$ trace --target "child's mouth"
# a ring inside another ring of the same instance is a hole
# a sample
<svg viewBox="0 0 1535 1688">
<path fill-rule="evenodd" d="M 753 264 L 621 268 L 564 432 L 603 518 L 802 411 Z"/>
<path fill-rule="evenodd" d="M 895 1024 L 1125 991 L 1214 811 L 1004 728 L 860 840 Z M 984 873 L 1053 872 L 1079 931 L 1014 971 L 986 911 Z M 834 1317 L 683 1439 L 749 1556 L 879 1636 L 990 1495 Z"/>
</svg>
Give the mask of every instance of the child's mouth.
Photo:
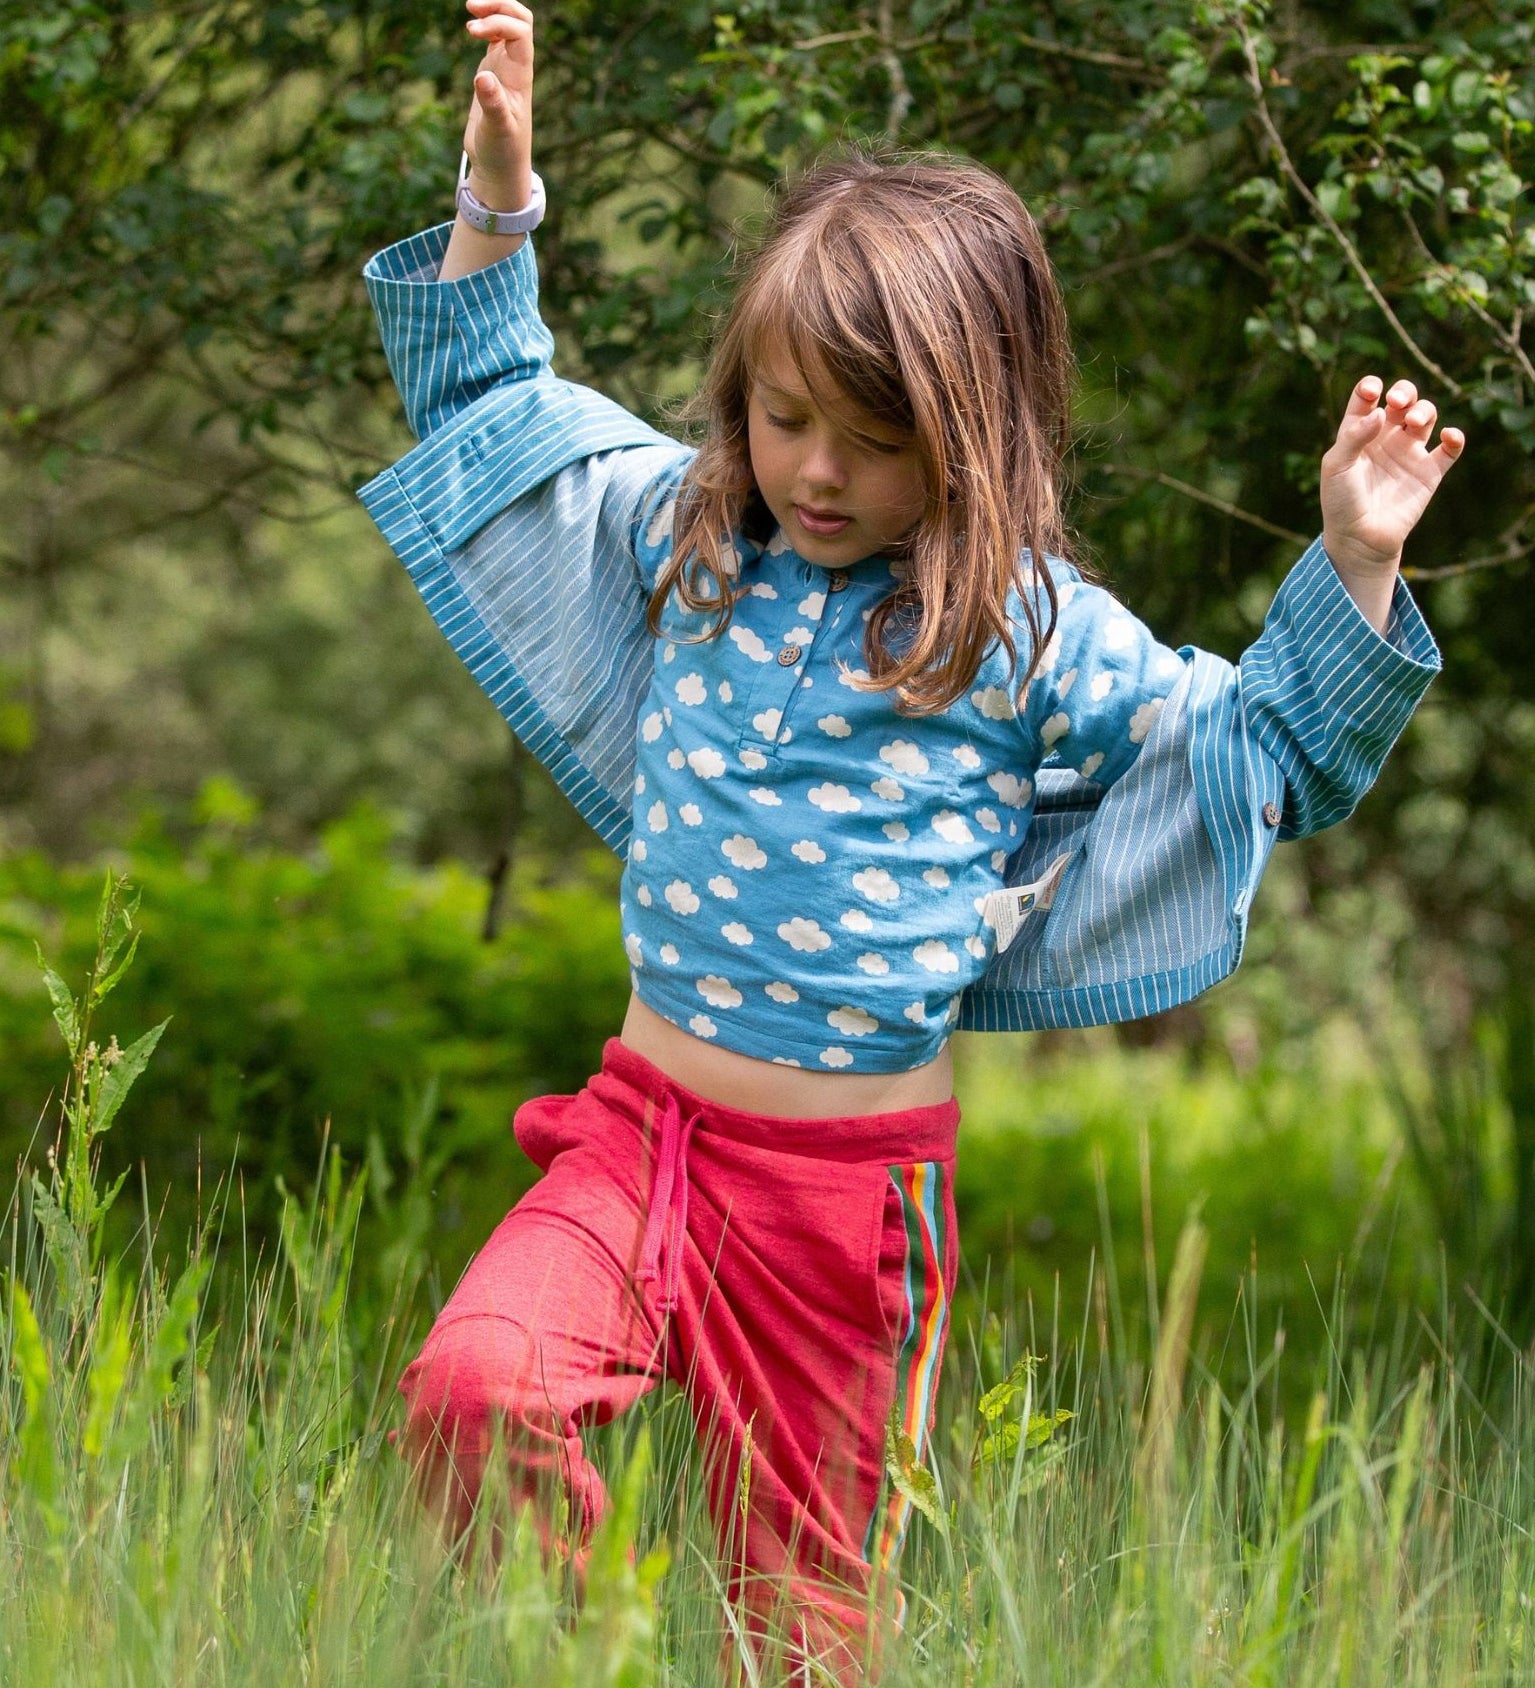
<svg viewBox="0 0 1535 1688">
<path fill-rule="evenodd" d="M 794 505 L 796 517 L 802 527 L 808 532 L 815 535 L 825 537 L 837 534 L 850 524 L 851 518 L 844 515 L 830 517 L 816 514 L 801 506 Z"/>
</svg>

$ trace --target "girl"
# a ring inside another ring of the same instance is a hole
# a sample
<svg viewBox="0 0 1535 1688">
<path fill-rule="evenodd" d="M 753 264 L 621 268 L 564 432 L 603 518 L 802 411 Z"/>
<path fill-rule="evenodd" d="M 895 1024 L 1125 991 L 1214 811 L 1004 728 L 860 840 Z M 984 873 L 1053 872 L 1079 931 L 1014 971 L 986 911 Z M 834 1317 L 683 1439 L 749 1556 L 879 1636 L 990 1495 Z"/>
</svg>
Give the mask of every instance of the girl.
<svg viewBox="0 0 1535 1688">
<path fill-rule="evenodd" d="M 949 1044 L 954 1028 L 1085 1024 L 1152 1012 L 1202 991 L 1237 964 L 1248 905 L 1274 837 L 1318 830 L 1354 807 L 1438 666 L 1438 652 L 1398 574 L 1402 544 L 1464 441 L 1407 382 L 1359 381 L 1322 467 L 1323 535 L 1296 564 L 1241 665 L 1164 645 L 1061 555 L 1070 358 L 1061 302 L 1035 226 L 1013 192 L 987 169 L 945 156 L 851 154 L 816 167 L 781 196 L 766 240 L 747 264 L 690 418 L 705 425 L 696 452 L 552 372 L 528 231 L 544 204 L 531 164 L 532 15 L 518 0 L 466 0 L 486 54 L 475 79 L 457 221 L 388 248 L 364 272 L 419 446 L 360 493 L 458 652 L 600 834 L 627 855 L 620 899 L 633 991 L 625 1023 L 582 1092 L 524 1103 L 513 1129 L 544 1175 L 473 1261 L 403 1379 L 409 1448 L 435 1500 L 462 1524 L 501 1440 L 519 1492 L 564 1483 L 578 1555 L 605 1499 L 580 1437 L 671 1376 L 693 1404 L 725 1556 L 756 1635 L 783 1597 L 796 1650 L 849 1677 L 861 1667 L 880 1574 L 895 1566 L 906 1505 L 881 1490 L 890 1427 L 924 1446 L 957 1264 L 951 1178 L 957 1122 Z"/>
</svg>

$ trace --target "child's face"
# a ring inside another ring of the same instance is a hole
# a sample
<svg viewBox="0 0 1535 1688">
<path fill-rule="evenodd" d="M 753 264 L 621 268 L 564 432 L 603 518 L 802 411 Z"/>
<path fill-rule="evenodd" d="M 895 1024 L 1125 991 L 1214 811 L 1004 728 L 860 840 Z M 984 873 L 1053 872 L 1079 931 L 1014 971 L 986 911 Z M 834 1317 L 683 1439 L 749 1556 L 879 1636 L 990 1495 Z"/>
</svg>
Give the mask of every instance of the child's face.
<svg viewBox="0 0 1535 1688">
<path fill-rule="evenodd" d="M 747 398 L 750 461 L 759 491 L 794 550 L 807 560 L 827 568 L 842 567 L 891 549 L 919 521 L 926 504 L 924 479 L 914 442 L 883 420 L 843 408 L 835 415 L 819 408 L 789 357 L 775 353 L 766 358 Z M 835 514 L 841 522 L 814 522 L 817 513 Z M 817 386 L 831 386 L 817 371 Z"/>
</svg>

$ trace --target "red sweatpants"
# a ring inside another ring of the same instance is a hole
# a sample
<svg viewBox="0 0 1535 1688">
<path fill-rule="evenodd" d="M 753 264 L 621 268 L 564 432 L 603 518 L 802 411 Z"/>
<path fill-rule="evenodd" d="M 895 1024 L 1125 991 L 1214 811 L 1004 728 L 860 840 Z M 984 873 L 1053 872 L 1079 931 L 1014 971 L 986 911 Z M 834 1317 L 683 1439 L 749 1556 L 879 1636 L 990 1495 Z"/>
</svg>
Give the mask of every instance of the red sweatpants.
<svg viewBox="0 0 1535 1688">
<path fill-rule="evenodd" d="M 429 1496 L 458 1526 L 468 1521 L 499 1423 L 517 1491 L 535 1497 L 552 1474 L 566 1482 L 578 1550 L 605 1509 L 603 1482 L 583 1453 L 582 1426 L 607 1422 L 668 1376 L 686 1391 L 703 1450 L 723 1560 L 754 1629 L 781 1600 L 797 1645 L 849 1668 L 862 1653 L 871 1578 L 894 1565 L 908 1510 L 897 1494 L 880 1504 L 887 1426 L 893 1419 L 921 1451 L 929 1428 L 957 1261 L 951 1182 L 959 1103 L 832 1119 L 785 1119 L 724 1107 L 687 1090 L 615 1037 L 606 1041 L 601 1069 L 578 1094 L 536 1097 L 515 1113 L 516 1140 L 544 1173 L 475 1257 L 400 1383 L 409 1408 L 402 1448 L 419 1462 Z M 739 1517 L 741 1461 L 750 1452 L 747 1518 Z"/>
</svg>

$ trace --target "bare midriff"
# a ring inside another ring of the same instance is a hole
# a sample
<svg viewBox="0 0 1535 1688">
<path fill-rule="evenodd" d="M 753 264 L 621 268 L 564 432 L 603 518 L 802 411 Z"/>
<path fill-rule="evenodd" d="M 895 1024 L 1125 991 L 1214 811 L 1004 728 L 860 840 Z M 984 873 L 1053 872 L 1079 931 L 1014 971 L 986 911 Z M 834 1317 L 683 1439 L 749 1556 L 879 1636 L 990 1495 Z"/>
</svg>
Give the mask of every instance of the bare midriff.
<svg viewBox="0 0 1535 1688">
<path fill-rule="evenodd" d="M 894 1073 L 855 1073 L 792 1068 L 705 1042 L 662 1017 L 632 993 L 620 1040 L 687 1089 L 729 1108 L 787 1118 L 828 1118 L 897 1111 L 947 1102 L 954 1095 L 952 1055 L 948 1043 L 933 1060 L 916 1068 Z"/>
</svg>

